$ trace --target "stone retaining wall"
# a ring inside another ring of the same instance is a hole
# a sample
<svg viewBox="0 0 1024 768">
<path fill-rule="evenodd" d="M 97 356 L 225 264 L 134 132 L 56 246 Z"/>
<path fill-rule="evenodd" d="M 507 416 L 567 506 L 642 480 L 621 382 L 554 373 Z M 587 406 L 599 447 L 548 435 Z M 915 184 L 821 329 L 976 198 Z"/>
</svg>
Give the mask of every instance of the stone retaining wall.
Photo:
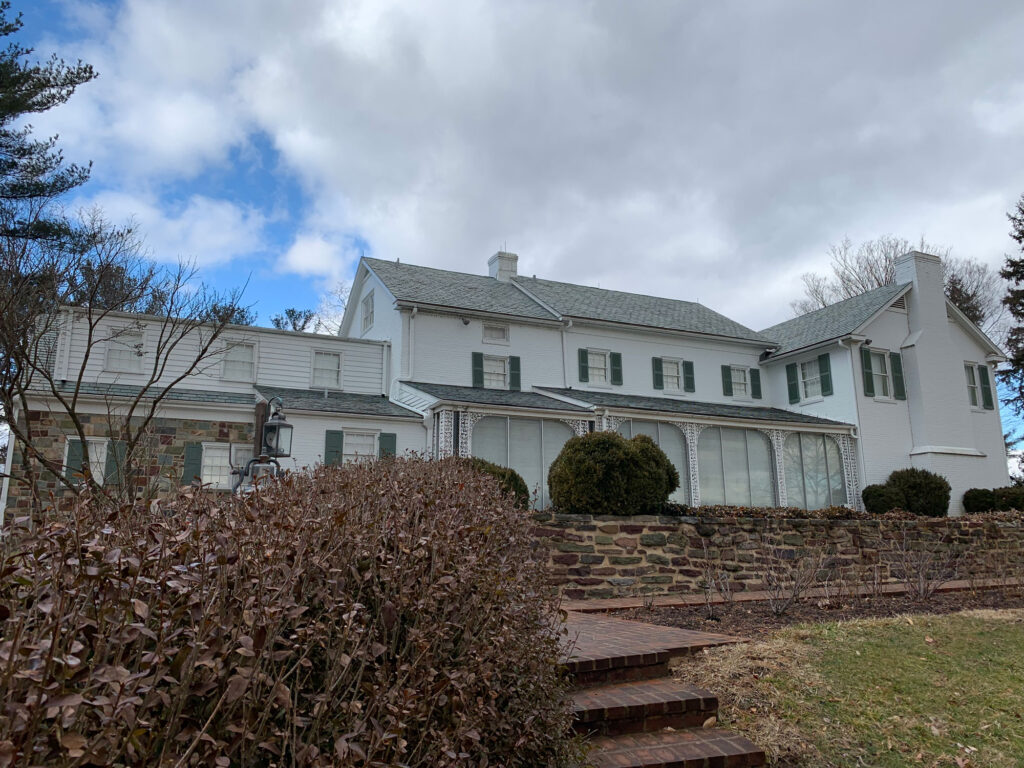
<svg viewBox="0 0 1024 768">
<path fill-rule="evenodd" d="M 765 574 L 775 563 L 795 562 L 824 551 L 827 573 L 834 583 L 888 583 L 902 580 L 905 566 L 955 562 L 956 579 L 1000 578 L 1024 575 L 1024 528 L 1021 521 L 998 522 L 977 517 L 967 518 L 920 519 L 911 521 L 744 518 L 709 518 L 645 516 L 623 517 L 555 514 L 540 511 L 534 515 L 536 537 L 547 548 L 553 582 L 567 599 L 625 597 L 645 594 L 702 593 L 706 561 L 726 575 L 733 592 L 763 589 Z"/>
</svg>

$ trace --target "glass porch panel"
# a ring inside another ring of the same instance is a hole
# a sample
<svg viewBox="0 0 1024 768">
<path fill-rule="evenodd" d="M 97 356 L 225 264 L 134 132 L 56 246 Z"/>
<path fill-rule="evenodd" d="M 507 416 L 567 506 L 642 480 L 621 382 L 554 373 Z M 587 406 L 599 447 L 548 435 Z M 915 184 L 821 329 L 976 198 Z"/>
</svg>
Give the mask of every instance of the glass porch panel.
<svg viewBox="0 0 1024 768">
<path fill-rule="evenodd" d="M 632 437 L 642 434 L 648 436 L 657 444 L 659 443 L 659 426 L 657 422 L 632 420 Z"/>
<path fill-rule="evenodd" d="M 721 431 L 717 428 L 706 428 L 700 434 L 698 442 L 698 459 L 701 505 L 721 505 L 726 503 L 725 486 L 725 480 L 722 462 L 722 446 Z"/>
<path fill-rule="evenodd" d="M 756 430 L 745 430 L 748 454 L 748 460 L 751 500 L 752 505 L 760 507 L 775 507 L 775 489 L 771 446 L 769 438 L 763 433 Z"/>
<path fill-rule="evenodd" d="M 631 439 L 633 435 L 632 430 L 632 422 L 628 419 L 624 419 L 619 425 L 616 431 L 621 435 L 627 439 Z"/>
<path fill-rule="evenodd" d="M 825 450 L 828 467 L 831 498 L 831 505 L 844 505 L 848 503 L 843 465 L 839 446 L 833 437 L 825 436 Z"/>
<path fill-rule="evenodd" d="M 829 486 L 829 478 L 825 455 L 824 436 L 818 435 L 801 434 L 800 438 L 803 457 L 803 469 L 807 509 L 819 509 L 829 505 L 830 501 Z"/>
<path fill-rule="evenodd" d="M 726 503 L 730 505 L 747 506 L 751 505 L 751 486 L 747 460 L 747 441 L 745 431 L 736 429 L 726 429 L 721 429 L 722 457 L 724 468 Z"/>
<path fill-rule="evenodd" d="M 486 417 L 479 420 L 474 426 L 472 435 L 471 452 L 474 457 L 478 457 L 502 466 L 508 466 L 508 448 L 507 419 L 503 417 Z"/>
<path fill-rule="evenodd" d="M 509 430 L 509 460 L 507 465 L 521 475 L 530 492 L 531 500 L 537 504 L 541 504 L 543 479 L 542 465 L 541 424 L 539 419 L 530 419 L 510 418 L 508 422 Z"/>
<path fill-rule="evenodd" d="M 574 434 L 570 426 L 555 420 L 543 420 L 542 450 L 542 494 L 539 507 L 544 508 L 550 504 L 550 499 L 547 482 L 548 474 L 551 464 L 561 451 L 564 445 Z"/>
<path fill-rule="evenodd" d="M 799 434 L 794 433 L 787 436 L 783 448 L 783 460 L 788 500 L 790 506 L 806 509 L 806 497 L 804 489 L 804 477 Z"/>
<path fill-rule="evenodd" d="M 669 500 L 679 504 L 690 504 L 687 450 L 685 438 L 681 430 L 670 424 L 658 424 L 659 439 L 658 443 L 676 469 L 679 475 L 679 487 L 670 495 Z"/>
</svg>

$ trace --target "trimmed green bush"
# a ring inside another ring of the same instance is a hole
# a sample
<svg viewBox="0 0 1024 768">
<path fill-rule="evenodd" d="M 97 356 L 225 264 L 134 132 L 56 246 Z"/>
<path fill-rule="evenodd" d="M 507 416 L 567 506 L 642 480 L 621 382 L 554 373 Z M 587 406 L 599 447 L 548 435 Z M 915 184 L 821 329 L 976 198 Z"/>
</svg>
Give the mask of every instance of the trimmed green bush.
<svg viewBox="0 0 1024 768">
<path fill-rule="evenodd" d="M 562 512 L 588 514 L 627 515 L 659 508 L 666 503 L 669 495 L 679 484 L 678 474 L 667 457 L 650 438 L 644 437 L 628 440 L 618 433 L 602 431 L 571 438 L 549 469 L 548 484 L 553 505 Z"/>
<path fill-rule="evenodd" d="M 948 512 L 951 488 L 947 480 L 942 476 L 924 469 L 914 468 L 895 470 L 890 475 L 886 484 L 895 490 L 903 498 L 905 510 L 917 515 L 932 517 L 945 517 Z"/>
<path fill-rule="evenodd" d="M 866 511 L 872 514 L 884 514 L 894 509 L 905 508 L 905 501 L 900 493 L 895 489 L 887 484 L 875 484 L 864 487 L 861 494 L 863 503 Z"/>
<path fill-rule="evenodd" d="M 970 514 L 974 514 L 992 511 L 997 509 L 996 502 L 996 495 L 995 491 L 990 489 L 972 488 L 965 492 L 963 498 L 963 505 L 965 513 Z"/>
<path fill-rule="evenodd" d="M 995 504 L 994 508 L 1000 511 L 1019 510 L 1024 510 L 1024 487 L 1018 486 L 1008 486 L 992 490 L 994 496 Z"/>
<path fill-rule="evenodd" d="M 517 507 L 521 509 L 528 509 L 530 505 L 530 494 L 528 486 L 522 476 L 514 470 L 485 460 L 481 458 L 474 457 L 467 460 L 474 469 L 491 476 L 496 479 L 502 492 L 513 497 Z"/>
</svg>

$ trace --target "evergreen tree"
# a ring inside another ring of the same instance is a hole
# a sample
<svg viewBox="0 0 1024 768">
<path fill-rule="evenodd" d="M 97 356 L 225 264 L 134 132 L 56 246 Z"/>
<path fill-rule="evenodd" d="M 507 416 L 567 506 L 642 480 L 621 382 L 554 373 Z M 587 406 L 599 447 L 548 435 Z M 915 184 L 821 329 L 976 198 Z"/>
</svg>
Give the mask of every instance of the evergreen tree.
<svg viewBox="0 0 1024 768">
<path fill-rule="evenodd" d="M 1011 393 L 1008 401 L 1018 414 L 1024 414 L 1024 195 L 1022 195 L 1014 210 L 1008 213 L 1008 218 L 1011 224 L 1010 235 L 1019 245 L 1022 252 L 1022 256 L 1007 255 L 1005 265 L 1001 271 L 1002 277 L 1010 283 L 1003 301 L 1012 318 L 1013 323 L 1006 336 L 1006 349 L 1008 356 L 1008 367 L 999 374 Z"/>
</svg>

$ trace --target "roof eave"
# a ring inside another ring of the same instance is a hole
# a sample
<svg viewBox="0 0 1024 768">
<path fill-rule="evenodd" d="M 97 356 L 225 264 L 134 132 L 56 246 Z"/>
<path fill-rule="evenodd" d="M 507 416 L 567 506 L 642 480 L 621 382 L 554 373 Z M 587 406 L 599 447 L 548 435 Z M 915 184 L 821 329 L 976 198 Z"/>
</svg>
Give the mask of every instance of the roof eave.
<svg viewBox="0 0 1024 768">
<path fill-rule="evenodd" d="M 767 339 L 756 339 L 708 333 L 698 331 L 667 328 L 659 326 L 604 320 L 584 316 L 570 315 L 563 315 L 565 319 L 573 321 L 573 323 L 580 322 L 601 327 L 613 327 L 633 329 L 642 329 L 666 334 L 734 343 L 740 343 L 761 348 L 778 347 L 778 342 Z"/>
</svg>

